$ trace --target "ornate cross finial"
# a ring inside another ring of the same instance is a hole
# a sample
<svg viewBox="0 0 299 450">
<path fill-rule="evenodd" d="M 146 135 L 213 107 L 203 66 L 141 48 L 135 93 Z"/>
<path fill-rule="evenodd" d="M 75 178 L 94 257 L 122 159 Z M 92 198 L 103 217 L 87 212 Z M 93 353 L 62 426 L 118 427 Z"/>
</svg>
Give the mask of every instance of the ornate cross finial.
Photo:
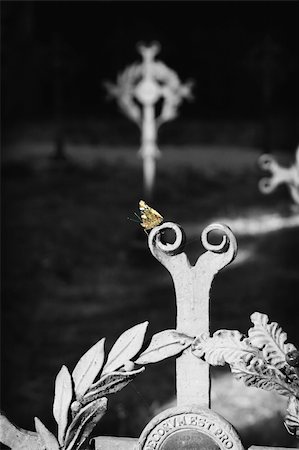
<svg viewBox="0 0 299 450">
<path fill-rule="evenodd" d="M 295 163 L 289 167 L 284 167 L 280 166 L 272 156 L 268 154 L 264 154 L 260 156 L 259 160 L 259 164 L 261 168 L 270 172 L 271 176 L 267 178 L 262 178 L 259 182 L 259 187 L 262 193 L 266 194 L 270 194 L 275 190 L 278 185 L 282 184 L 286 184 L 288 188 L 292 198 L 295 203 L 299 206 L 299 146 L 296 151 L 295 159 Z"/>
<path fill-rule="evenodd" d="M 231 262 L 236 255 L 237 247 L 234 235 L 227 226 L 220 224 L 212 224 L 205 228 L 201 236 L 203 245 L 207 251 L 199 257 L 195 265 L 191 266 L 186 254 L 182 251 L 185 240 L 184 232 L 177 224 L 166 222 L 152 230 L 149 236 L 149 246 L 152 253 L 169 271 L 173 280 L 176 294 L 177 316 L 177 331 L 190 336 L 197 336 L 202 333 L 209 333 L 210 310 L 210 300 L 209 295 L 211 284 L 216 273 Z M 193 356 L 189 347 L 176 361 L 177 393 L 177 402 L 178 406 L 195 403 L 210 407 L 210 384 L 209 365 Z M 173 244 L 164 244 L 162 240 L 164 230 L 173 230 L 175 237 Z M 222 240 L 220 244 L 216 245 L 209 242 L 209 234 L 216 231 L 222 233 Z"/>
</svg>

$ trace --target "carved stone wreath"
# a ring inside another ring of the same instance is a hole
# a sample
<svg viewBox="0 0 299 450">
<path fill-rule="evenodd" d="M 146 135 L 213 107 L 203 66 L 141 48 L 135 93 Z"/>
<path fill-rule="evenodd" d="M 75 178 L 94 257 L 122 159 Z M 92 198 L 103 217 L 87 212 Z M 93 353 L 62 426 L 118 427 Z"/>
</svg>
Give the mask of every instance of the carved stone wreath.
<svg viewBox="0 0 299 450">
<path fill-rule="evenodd" d="M 104 347 L 105 338 L 99 341 L 82 356 L 71 374 L 64 365 L 56 377 L 53 414 L 58 426 L 57 438 L 45 427 L 39 419 L 35 418 L 36 433 L 31 433 L 24 430 L 17 429 L 2 415 L 2 434 L 1 441 L 12 448 L 22 448 L 56 450 L 69 450 L 86 448 L 93 429 L 107 411 L 107 396 L 119 391 L 145 370 L 144 365 L 161 361 L 169 357 L 178 355 L 189 347 L 195 357 L 202 358 L 211 365 L 229 365 L 235 378 L 244 382 L 246 386 L 252 386 L 266 390 L 275 390 L 280 394 L 288 397 L 289 401 L 284 423 L 289 433 L 299 437 L 299 379 L 298 375 L 299 353 L 293 344 L 286 343 L 287 336 L 276 322 L 269 323 L 268 315 L 256 312 L 250 316 L 254 326 L 248 330 L 248 337 L 235 330 L 218 330 L 211 337 L 204 335 L 193 337 L 174 330 L 164 330 L 154 335 L 148 347 L 140 354 L 148 322 L 141 323 L 125 331 L 117 340 L 106 358 Z M 17 447 L 17 440 L 25 446 Z"/>
</svg>

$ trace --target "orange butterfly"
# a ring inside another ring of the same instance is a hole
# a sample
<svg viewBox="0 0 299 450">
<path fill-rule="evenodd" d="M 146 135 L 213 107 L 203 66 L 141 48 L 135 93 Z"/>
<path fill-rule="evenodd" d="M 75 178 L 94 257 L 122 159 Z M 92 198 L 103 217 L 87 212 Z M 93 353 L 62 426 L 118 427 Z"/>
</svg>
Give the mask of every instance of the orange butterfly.
<svg viewBox="0 0 299 450">
<path fill-rule="evenodd" d="M 141 221 L 140 225 L 143 227 L 146 232 L 161 224 L 163 222 L 163 218 L 161 214 L 154 209 L 149 206 L 142 200 L 140 200 L 139 203 L 139 208 L 141 215 Z"/>
</svg>

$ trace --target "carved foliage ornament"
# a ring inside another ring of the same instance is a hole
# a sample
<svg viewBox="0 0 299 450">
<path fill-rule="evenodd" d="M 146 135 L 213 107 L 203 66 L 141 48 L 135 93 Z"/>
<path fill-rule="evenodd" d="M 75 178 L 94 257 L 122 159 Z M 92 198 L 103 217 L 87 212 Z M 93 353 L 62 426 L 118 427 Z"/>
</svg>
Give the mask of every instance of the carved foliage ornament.
<svg viewBox="0 0 299 450">
<path fill-rule="evenodd" d="M 248 330 L 248 337 L 235 330 L 218 330 L 210 337 L 206 335 L 198 336 L 192 344 L 192 351 L 195 356 L 202 358 L 212 366 L 228 364 L 235 378 L 244 382 L 246 386 L 252 386 L 266 390 L 275 390 L 280 394 L 288 397 L 289 401 L 285 421 L 285 426 L 290 433 L 299 437 L 299 378 L 298 374 L 299 360 L 299 352 L 293 344 L 287 343 L 287 335 L 275 321 L 270 323 L 267 314 L 256 312 L 251 315 L 251 320 L 254 326 Z"/>
<path fill-rule="evenodd" d="M 104 349 L 105 338 L 101 339 L 82 356 L 71 374 L 64 365 L 56 377 L 53 414 L 58 426 L 57 438 L 45 427 L 39 419 L 35 418 L 36 434 L 14 428 L 3 415 L 1 418 L 2 442 L 12 448 L 59 450 L 85 449 L 92 431 L 107 410 L 107 396 L 117 392 L 123 388 L 146 368 L 137 366 L 159 362 L 169 357 L 178 355 L 189 347 L 195 357 L 202 358 L 213 366 L 228 363 L 236 379 L 241 380 L 248 386 L 252 386 L 266 390 L 276 390 L 279 394 L 290 397 L 284 424 L 289 432 L 299 438 L 299 379 L 298 374 L 299 354 L 294 345 L 286 342 L 287 336 L 276 322 L 269 323 L 268 315 L 256 312 L 250 316 L 254 326 L 248 332 L 248 337 L 235 330 L 218 330 L 210 337 L 206 335 L 192 337 L 174 330 L 164 330 L 154 335 L 148 347 L 140 354 L 148 322 L 141 323 L 127 330 L 119 337 L 106 357 Z"/>
<path fill-rule="evenodd" d="M 1 414 L 1 442 L 13 449 L 24 449 L 69 450 L 86 448 L 92 430 L 105 413 L 107 408 L 107 395 L 117 392 L 127 385 L 136 375 L 144 371 L 144 367 L 136 369 L 130 360 L 141 350 L 148 322 L 144 322 L 133 327 L 126 331 L 119 337 L 106 357 L 104 349 L 105 338 L 101 339 L 82 356 L 71 374 L 66 366 L 62 367 L 56 378 L 55 385 L 55 394 L 53 408 L 53 414 L 58 426 L 57 438 L 45 427 L 39 419 L 35 418 L 36 434 L 15 428 L 5 417 Z"/>
</svg>

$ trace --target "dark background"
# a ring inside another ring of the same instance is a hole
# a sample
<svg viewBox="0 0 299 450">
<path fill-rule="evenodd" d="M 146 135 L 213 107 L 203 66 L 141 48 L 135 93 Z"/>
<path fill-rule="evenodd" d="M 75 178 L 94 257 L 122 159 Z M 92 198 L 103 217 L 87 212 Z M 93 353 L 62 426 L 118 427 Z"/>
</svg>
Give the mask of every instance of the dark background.
<svg viewBox="0 0 299 450">
<path fill-rule="evenodd" d="M 145 234 L 139 225 L 128 220 L 138 208 L 138 201 L 143 197 L 141 164 L 136 155 L 139 144 L 139 129 L 120 113 L 114 101 L 108 101 L 102 81 L 116 79 L 117 72 L 140 58 L 135 49 L 137 41 L 161 41 L 160 59 L 177 72 L 183 81 L 192 78 L 195 82 L 194 101 L 182 103 L 179 118 L 160 127 L 159 142 L 163 157 L 159 163 L 153 205 L 166 218 L 195 230 L 186 251 L 193 262 L 203 252 L 199 235 L 204 226 L 225 216 L 230 227 L 240 219 L 246 231 L 251 220 L 271 222 L 273 213 L 286 220 L 293 217 L 292 203 L 286 186 L 282 186 L 270 196 L 263 196 L 256 187 L 262 175 L 256 164 L 256 157 L 265 150 L 284 157 L 285 166 L 292 164 L 299 136 L 298 121 L 298 2 L 87 2 L 1 1 L 2 41 L 2 286 L 2 408 L 11 420 L 23 428 L 33 430 L 33 417 L 37 416 L 54 432 L 55 426 L 52 411 L 54 380 L 63 363 L 71 371 L 82 354 L 102 337 L 107 337 L 106 352 L 121 333 L 138 323 L 149 320 L 148 339 L 156 332 L 174 327 L 175 312 L 173 287 L 169 275 L 149 254 Z M 240 260 L 217 276 L 212 289 L 211 331 L 221 328 L 237 329 L 245 333 L 251 325 L 249 317 L 253 311 L 265 312 L 288 332 L 289 340 L 298 346 L 299 240 L 298 227 L 237 234 Z M 147 368 L 146 372 L 124 390 L 109 399 L 109 410 L 96 429 L 96 434 L 139 436 L 146 423 L 174 397 L 174 367 L 172 359 Z M 238 428 L 245 445 L 296 446 L 295 442 L 284 429 L 282 413 L 275 409 L 278 402 L 249 388 L 241 393 L 223 383 L 231 377 L 224 370 L 213 374 L 223 396 L 219 411 Z M 67 150 L 65 161 L 54 161 L 50 156 L 60 144 Z M 215 151 L 218 170 L 208 172 L 204 164 Z M 93 155 L 90 166 L 84 166 L 88 149 Z M 177 164 L 174 156 L 183 154 L 185 159 Z"/>
</svg>

